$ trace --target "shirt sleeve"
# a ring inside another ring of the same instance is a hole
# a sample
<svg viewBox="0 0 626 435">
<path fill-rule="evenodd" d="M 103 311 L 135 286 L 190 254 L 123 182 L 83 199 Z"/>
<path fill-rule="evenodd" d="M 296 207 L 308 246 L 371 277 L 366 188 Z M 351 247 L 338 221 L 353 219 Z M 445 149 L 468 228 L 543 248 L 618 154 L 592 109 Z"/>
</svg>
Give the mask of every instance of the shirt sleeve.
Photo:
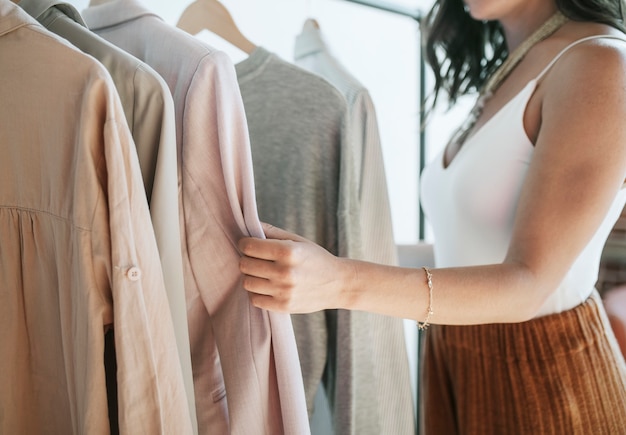
<svg viewBox="0 0 626 435">
<path fill-rule="evenodd" d="M 118 99 L 109 85 L 102 90 L 108 94 L 103 136 L 105 169 L 106 200 L 110 235 L 111 269 L 111 289 L 113 304 L 113 326 L 115 337 L 119 422 L 121 433 L 148 433 L 152 434 L 191 433 L 191 424 L 171 316 L 158 253 L 136 151 Z"/>
</svg>

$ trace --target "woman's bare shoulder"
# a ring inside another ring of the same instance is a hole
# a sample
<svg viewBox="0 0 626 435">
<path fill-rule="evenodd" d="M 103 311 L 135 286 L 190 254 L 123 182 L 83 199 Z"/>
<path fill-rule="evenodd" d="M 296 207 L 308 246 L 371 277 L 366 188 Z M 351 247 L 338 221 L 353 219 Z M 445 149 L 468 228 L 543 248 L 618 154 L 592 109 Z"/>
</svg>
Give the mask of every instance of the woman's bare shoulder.
<svg viewBox="0 0 626 435">
<path fill-rule="evenodd" d="M 573 81 L 587 87 L 599 83 L 599 85 L 619 86 L 620 83 L 626 82 L 626 34 L 608 26 L 594 23 L 576 23 L 576 27 L 564 36 L 561 43 L 564 47 L 569 47 L 562 54 L 552 68 L 553 72 L 546 75 L 553 76 L 553 82 L 569 86 Z"/>
</svg>

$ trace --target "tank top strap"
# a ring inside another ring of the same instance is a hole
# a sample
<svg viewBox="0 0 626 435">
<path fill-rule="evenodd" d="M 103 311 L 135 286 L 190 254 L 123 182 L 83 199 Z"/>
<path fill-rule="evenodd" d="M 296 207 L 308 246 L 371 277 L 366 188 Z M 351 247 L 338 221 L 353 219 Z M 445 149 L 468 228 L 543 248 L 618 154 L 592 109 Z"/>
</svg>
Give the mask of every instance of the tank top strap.
<svg viewBox="0 0 626 435">
<path fill-rule="evenodd" d="M 559 52 L 552 60 L 539 74 L 534 81 L 539 82 L 541 79 L 558 60 L 564 54 L 570 49 L 577 45 L 590 40 L 595 39 L 599 39 L 603 38 L 619 40 L 626 42 L 626 36 L 608 35 L 592 35 L 594 36 L 585 37 L 575 41 L 571 43 Z"/>
</svg>

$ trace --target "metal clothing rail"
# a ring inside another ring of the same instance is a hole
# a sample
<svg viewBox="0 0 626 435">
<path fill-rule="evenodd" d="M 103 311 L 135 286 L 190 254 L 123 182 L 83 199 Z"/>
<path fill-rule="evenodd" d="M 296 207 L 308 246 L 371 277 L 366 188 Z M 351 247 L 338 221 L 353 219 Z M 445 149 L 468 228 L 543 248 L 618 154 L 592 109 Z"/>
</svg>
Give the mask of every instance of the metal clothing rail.
<svg viewBox="0 0 626 435">
<path fill-rule="evenodd" d="M 418 87 L 419 93 L 418 97 L 419 105 L 419 160 L 418 164 L 420 177 L 425 166 L 426 152 L 426 124 L 425 105 L 426 101 L 425 94 L 425 61 L 422 48 L 422 44 L 420 42 L 418 55 L 419 69 L 419 83 Z M 383 0 L 343 0 L 345 1 L 404 16 L 415 20 L 418 25 L 418 31 L 417 40 L 421 42 L 421 24 L 423 16 L 422 12 L 418 9 L 412 9 Z M 419 376 L 421 372 L 422 360 L 423 338 L 420 331 L 417 332 L 417 363 L 416 386 L 416 401 L 415 406 L 416 424 L 415 431 L 416 435 L 420 435 L 420 399 Z M 424 215 L 418 191 L 418 196 L 417 201 L 419 208 L 419 226 L 418 231 L 419 237 L 419 241 L 423 241 L 425 237 Z"/>
<path fill-rule="evenodd" d="M 381 0 L 344 0 L 354 3 L 360 4 L 366 6 L 409 17 L 414 19 L 419 22 L 422 17 L 421 11 L 416 8 L 414 9 L 395 4 L 392 2 Z"/>
</svg>

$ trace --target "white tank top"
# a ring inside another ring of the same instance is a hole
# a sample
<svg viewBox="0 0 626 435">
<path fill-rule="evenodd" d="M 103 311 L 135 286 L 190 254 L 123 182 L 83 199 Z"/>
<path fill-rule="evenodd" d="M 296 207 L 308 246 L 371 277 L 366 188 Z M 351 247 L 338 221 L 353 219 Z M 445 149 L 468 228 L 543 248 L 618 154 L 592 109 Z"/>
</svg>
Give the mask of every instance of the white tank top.
<svg viewBox="0 0 626 435">
<path fill-rule="evenodd" d="M 436 267 L 454 267 L 501 263 L 505 258 L 512 234 L 514 217 L 520 194 L 533 153 L 534 147 L 526 134 L 523 124 L 524 113 L 528 102 L 541 78 L 564 53 L 572 47 L 587 40 L 599 38 L 624 39 L 616 36 L 606 35 L 597 35 L 575 41 L 560 52 L 535 79 L 529 83 L 466 141 L 446 168 L 443 149 L 425 169 L 421 179 L 422 206 L 435 236 L 434 249 Z M 585 301 L 592 292 L 597 279 L 601 254 L 608 235 L 619 216 L 626 201 L 626 189 L 622 187 L 613 202 L 605 218 L 591 240 L 578 257 L 558 287 L 541 308 L 539 315 L 555 313 L 570 309 Z"/>
</svg>

